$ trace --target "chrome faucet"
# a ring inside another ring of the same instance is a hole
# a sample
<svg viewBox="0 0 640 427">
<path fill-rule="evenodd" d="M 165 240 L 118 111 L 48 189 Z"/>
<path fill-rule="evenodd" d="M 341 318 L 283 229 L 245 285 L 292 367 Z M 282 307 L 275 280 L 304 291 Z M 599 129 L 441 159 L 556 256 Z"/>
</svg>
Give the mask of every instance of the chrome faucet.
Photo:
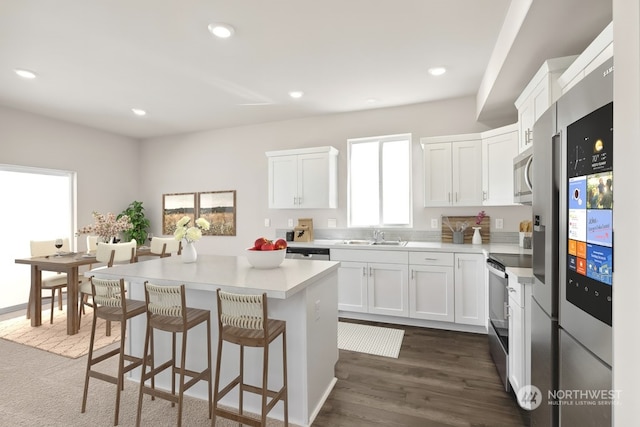
<svg viewBox="0 0 640 427">
<path fill-rule="evenodd" d="M 373 234 L 373 241 L 377 243 L 381 241 L 384 241 L 384 231 L 379 231 L 381 230 L 374 229 Z"/>
</svg>

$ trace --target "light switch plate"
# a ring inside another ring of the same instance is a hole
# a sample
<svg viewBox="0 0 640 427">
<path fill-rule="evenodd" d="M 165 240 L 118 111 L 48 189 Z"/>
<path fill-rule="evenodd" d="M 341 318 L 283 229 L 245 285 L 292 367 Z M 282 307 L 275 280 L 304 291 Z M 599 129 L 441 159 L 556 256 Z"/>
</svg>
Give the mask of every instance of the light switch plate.
<svg viewBox="0 0 640 427">
<path fill-rule="evenodd" d="M 498 229 L 503 229 L 503 219 L 501 218 L 496 218 L 495 221 L 495 228 Z"/>
<path fill-rule="evenodd" d="M 294 226 L 294 222 L 293 219 L 288 219 L 288 227 L 292 227 Z"/>
<path fill-rule="evenodd" d="M 270 227 L 270 220 L 269 218 L 265 218 L 264 221 L 264 226 L 266 227 Z"/>
<path fill-rule="evenodd" d="M 438 220 L 437 218 L 433 218 L 432 220 L 431 218 L 431 228 L 433 229 L 437 229 L 438 227 Z"/>
</svg>

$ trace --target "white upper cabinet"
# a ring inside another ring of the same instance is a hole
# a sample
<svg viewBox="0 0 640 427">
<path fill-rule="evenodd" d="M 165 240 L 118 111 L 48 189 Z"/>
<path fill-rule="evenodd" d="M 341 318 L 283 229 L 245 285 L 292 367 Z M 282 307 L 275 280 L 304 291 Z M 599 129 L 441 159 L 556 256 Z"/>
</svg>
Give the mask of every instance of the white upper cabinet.
<svg viewBox="0 0 640 427">
<path fill-rule="evenodd" d="M 318 147 L 305 149 L 274 151 L 267 152 L 269 173 L 268 186 L 269 208 L 284 209 L 337 208 L 337 164 L 338 150 L 333 147 Z"/>
<path fill-rule="evenodd" d="M 561 90 L 558 80 L 560 76 L 573 62 L 577 56 L 569 56 L 565 57 L 557 58 L 547 60 L 540 68 L 515 102 L 518 113 L 519 135 L 519 151 L 521 152 L 530 147 L 533 141 L 532 129 L 534 124 L 537 120 L 561 95 Z"/>
<path fill-rule="evenodd" d="M 477 206 L 482 204 L 482 165 L 481 156 L 482 146 L 479 134 L 468 134 L 453 136 L 420 138 L 423 151 L 424 193 L 424 203 L 425 207 L 444 206 Z"/>
<path fill-rule="evenodd" d="M 518 125 L 514 124 L 505 127 L 482 133 L 482 165 L 483 205 L 488 206 L 499 206 L 514 205 L 513 200 L 513 159 L 518 155 Z"/>
</svg>

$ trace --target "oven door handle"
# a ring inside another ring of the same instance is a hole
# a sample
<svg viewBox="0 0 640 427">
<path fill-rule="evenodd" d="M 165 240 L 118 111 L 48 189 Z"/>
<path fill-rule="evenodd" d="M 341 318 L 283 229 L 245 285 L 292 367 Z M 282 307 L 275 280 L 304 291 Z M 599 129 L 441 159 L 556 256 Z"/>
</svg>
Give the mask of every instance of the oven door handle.
<svg viewBox="0 0 640 427">
<path fill-rule="evenodd" d="M 506 279 L 507 277 L 506 272 L 499 270 L 489 264 L 487 264 L 487 268 L 489 272 L 490 273 L 495 275 L 501 278 Z"/>
</svg>

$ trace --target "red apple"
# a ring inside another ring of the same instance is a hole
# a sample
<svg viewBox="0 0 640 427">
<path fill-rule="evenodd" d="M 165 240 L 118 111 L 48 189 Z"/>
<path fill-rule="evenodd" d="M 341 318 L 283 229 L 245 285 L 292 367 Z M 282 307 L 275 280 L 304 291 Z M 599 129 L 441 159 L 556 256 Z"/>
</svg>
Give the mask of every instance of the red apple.
<svg viewBox="0 0 640 427">
<path fill-rule="evenodd" d="M 261 238 L 256 239 L 254 243 L 254 248 L 257 250 L 261 250 L 261 247 L 266 243 L 270 241 L 264 237 L 259 237 Z"/>
<path fill-rule="evenodd" d="M 275 249 L 278 250 L 287 248 L 287 244 L 286 240 L 282 239 L 279 239 L 275 241 L 274 246 L 275 244 Z"/>
<path fill-rule="evenodd" d="M 266 242 L 268 243 L 266 243 L 261 246 L 261 250 L 264 251 L 271 251 L 275 249 L 275 246 L 273 242 L 269 241 Z"/>
</svg>

